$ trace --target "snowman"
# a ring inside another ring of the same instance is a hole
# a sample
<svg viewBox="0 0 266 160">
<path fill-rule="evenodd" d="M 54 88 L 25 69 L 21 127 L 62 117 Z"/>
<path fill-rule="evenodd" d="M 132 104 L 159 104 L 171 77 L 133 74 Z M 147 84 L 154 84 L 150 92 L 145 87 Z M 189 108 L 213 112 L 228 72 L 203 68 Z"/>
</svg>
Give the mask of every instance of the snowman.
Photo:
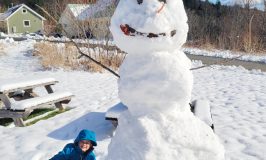
<svg viewBox="0 0 266 160">
<path fill-rule="evenodd" d="M 119 92 L 119 96 L 123 104 L 128 107 L 128 111 L 120 116 L 119 121 L 119 125 L 108 149 L 107 159 L 114 160 L 160 160 L 164 159 L 177 160 L 220 160 L 224 159 L 224 149 L 218 138 L 211 129 L 211 128 L 192 114 L 189 105 L 191 95 L 193 80 L 192 74 L 190 70 L 191 66 L 191 62 L 181 50 L 181 46 L 185 43 L 188 30 L 187 19 L 182 0 L 120 0 L 112 19 L 110 29 L 113 35 L 116 45 L 124 51 L 128 53 L 120 68 L 120 78 L 118 82 Z"/>
</svg>

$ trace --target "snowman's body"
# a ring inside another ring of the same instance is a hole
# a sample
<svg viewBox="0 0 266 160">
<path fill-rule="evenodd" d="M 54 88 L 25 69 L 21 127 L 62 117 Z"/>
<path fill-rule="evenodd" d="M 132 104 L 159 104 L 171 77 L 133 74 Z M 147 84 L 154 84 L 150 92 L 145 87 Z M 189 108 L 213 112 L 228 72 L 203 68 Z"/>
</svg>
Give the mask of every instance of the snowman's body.
<svg viewBox="0 0 266 160">
<path fill-rule="evenodd" d="M 125 160 L 140 160 L 144 159 L 151 160 L 171 159 L 188 160 L 219 160 L 224 158 L 224 150 L 218 139 L 209 126 L 205 124 L 193 115 L 190 111 L 189 102 L 191 98 L 192 84 L 192 74 L 190 71 L 190 61 L 180 49 L 186 39 L 188 28 L 186 14 L 184 10 L 182 0 L 165 0 L 166 3 L 155 0 L 121 0 L 112 19 L 111 25 L 111 29 L 116 43 L 120 48 L 128 53 L 120 69 L 119 90 L 119 96 L 122 102 L 129 107 L 129 111 L 119 118 L 119 125 L 115 135 L 109 147 L 108 159 Z"/>
</svg>

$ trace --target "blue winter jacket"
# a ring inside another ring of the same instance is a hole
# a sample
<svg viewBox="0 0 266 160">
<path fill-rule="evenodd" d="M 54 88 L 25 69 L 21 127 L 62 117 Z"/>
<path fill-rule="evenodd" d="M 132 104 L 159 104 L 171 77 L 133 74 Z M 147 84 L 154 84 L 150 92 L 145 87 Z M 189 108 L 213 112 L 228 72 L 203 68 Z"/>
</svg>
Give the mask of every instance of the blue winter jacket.
<svg viewBox="0 0 266 160">
<path fill-rule="evenodd" d="M 88 150 L 87 152 L 83 153 L 81 149 L 79 148 L 78 143 L 81 140 L 89 140 L 91 141 L 93 146 L 97 146 L 96 138 L 95 137 L 95 133 L 89 130 L 82 130 L 77 137 L 74 142 L 75 143 L 70 143 L 66 145 L 62 151 L 61 151 L 56 155 L 49 160 L 96 160 L 95 156 L 93 152 L 93 147 Z"/>
</svg>

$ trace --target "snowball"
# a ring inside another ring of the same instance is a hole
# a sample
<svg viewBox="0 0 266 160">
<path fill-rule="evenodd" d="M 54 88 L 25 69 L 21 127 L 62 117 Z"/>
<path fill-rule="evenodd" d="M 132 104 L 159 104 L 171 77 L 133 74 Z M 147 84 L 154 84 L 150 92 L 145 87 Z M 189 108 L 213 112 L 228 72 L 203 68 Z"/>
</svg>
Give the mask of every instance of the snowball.
<svg viewBox="0 0 266 160">
<path fill-rule="evenodd" d="M 176 50 L 173 54 L 166 51 L 156 52 L 151 53 L 140 56 L 133 54 L 128 54 L 121 67 L 120 72 L 121 77 L 119 81 L 119 96 L 122 101 L 125 105 L 129 107 L 130 111 L 136 116 L 143 115 L 156 110 L 161 112 L 168 109 L 178 106 L 180 110 L 187 110 L 190 108 L 188 106 L 192 89 L 192 82 L 193 84 L 192 74 L 189 70 L 190 66 L 190 60 L 185 56 L 183 52 Z"/>
<path fill-rule="evenodd" d="M 188 28 L 187 21 L 187 17 L 183 5 L 182 1 L 178 0 L 173 1 L 168 0 L 163 9 L 158 13 L 158 11 L 162 6 L 163 4 L 157 0 L 144 0 L 142 4 L 138 5 L 137 0 L 124 0 L 119 3 L 115 12 L 111 20 L 111 24 L 110 29 L 113 35 L 115 43 L 120 48 L 126 52 L 131 53 L 139 53 L 155 51 L 162 50 L 174 50 L 181 47 L 185 43 L 187 35 Z M 155 38 L 148 38 L 146 34 L 146 36 L 136 35 L 138 36 L 127 36 L 121 31 L 120 26 L 127 24 L 139 32 L 146 33 L 144 34 L 152 33 L 157 34 L 164 33 L 168 36 L 162 36 Z M 172 37 L 170 36 L 170 32 L 175 30 L 176 34 Z"/>
</svg>

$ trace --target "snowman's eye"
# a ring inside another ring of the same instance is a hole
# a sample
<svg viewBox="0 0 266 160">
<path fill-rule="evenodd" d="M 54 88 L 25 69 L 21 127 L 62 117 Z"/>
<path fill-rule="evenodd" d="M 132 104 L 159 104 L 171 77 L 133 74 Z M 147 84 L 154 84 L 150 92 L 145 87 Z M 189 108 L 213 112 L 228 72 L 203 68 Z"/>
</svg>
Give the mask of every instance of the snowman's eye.
<svg viewBox="0 0 266 160">
<path fill-rule="evenodd" d="M 157 1 L 166 3 L 166 0 L 159 0 Z"/>
<path fill-rule="evenodd" d="M 144 0 L 137 0 L 137 1 L 139 5 L 144 2 L 142 1 Z"/>
<path fill-rule="evenodd" d="M 137 0 L 137 1 L 139 5 L 143 3 L 143 0 Z M 166 3 L 166 0 L 157 0 L 160 2 Z"/>
</svg>

